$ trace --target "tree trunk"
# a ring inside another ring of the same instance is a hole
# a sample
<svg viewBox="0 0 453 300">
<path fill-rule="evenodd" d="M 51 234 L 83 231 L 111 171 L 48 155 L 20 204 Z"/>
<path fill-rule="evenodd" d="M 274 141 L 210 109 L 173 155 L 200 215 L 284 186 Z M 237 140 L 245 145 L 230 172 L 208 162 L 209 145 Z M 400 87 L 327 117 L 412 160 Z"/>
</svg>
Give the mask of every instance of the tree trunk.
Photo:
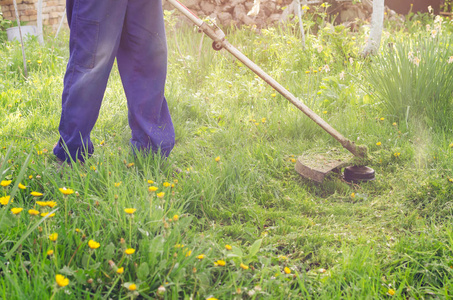
<svg viewBox="0 0 453 300">
<path fill-rule="evenodd" d="M 373 10 L 371 24 L 370 35 L 367 43 L 362 53 L 363 56 L 365 57 L 372 54 L 375 54 L 379 49 L 381 38 L 383 28 L 384 14 L 384 0 L 373 0 Z"/>
</svg>

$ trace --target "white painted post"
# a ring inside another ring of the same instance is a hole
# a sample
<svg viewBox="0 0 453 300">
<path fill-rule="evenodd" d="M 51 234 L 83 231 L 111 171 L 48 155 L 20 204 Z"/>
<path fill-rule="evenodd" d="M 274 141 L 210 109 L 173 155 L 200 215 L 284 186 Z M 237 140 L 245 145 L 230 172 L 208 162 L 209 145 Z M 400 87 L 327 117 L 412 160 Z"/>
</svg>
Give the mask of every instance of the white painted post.
<svg viewBox="0 0 453 300">
<path fill-rule="evenodd" d="M 38 37 L 38 41 L 40 45 L 44 45 L 43 30 L 42 11 L 42 0 L 38 0 L 37 6 L 37 23 Z"/>
<path fill-rule="evenodd" d="M 27 69 L 25 51 L 24 45 L 21 28 L 19 15 L 18 11 L 17 4 L 16 0 L 13 0 L 13 2 L 15 10 L 16 20 L 19 31 L 20 40 L 22 49 L 23 62 L 24 68 L 24 75 L 26 79 L 28 77 L 28 73 Z"/>
</svg>

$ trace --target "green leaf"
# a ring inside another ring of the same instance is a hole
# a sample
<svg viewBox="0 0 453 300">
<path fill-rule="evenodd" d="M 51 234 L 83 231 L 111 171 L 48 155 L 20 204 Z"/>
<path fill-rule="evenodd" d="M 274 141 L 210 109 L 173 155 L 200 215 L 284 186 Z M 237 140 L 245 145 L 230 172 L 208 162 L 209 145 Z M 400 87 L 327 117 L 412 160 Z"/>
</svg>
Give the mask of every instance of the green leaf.
<svg viewBox="0 0 453 300">
<path fill-rule="evenodd" d="M 234 246 L 232 248 L 232 254 L 236 255 L 237 257 L 241 258 L 243 257 L 243 253 L 241 249 L 241 248 Z"/>
<path fill-rule="evenodd" d="M 147 263 L 145 262 L 139 266 L 139 267 L 137 271 L 137 277 L 141 280 L 145 282 L 149 274 L 149 267 Z"/>
<path fill-rule="evenodd" d="M 257 240 L 250 246 L 249 251 L 249 256 L 254 256 L 258 253 L 262 243 L 262 239 L 258 239 L 260 240 Z"/>
<path fill-rule="evenodd" d="M 115 247 L 113 243 L 112 242 L 106 246 L 105 249 L 104 255 L 105 259 L 105 260 L 109 260 L 113 258 L 114 250 L 115 252 Z"/>
<path fill-rule="evenodd" d="M 63 268 L 59 270 L 59 273 L 63 275 L 69 276 L 73 276 L 76 272 L 67 266 L 64 266 Z"/>
</svg>

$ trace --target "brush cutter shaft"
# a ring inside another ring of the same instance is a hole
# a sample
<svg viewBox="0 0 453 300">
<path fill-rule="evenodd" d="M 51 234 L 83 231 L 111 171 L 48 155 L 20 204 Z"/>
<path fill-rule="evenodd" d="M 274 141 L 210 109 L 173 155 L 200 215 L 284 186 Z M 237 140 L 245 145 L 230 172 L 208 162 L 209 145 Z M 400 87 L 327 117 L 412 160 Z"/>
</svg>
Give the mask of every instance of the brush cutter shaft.
<svg viewBox="0 0 453 300">
<path fill-rule="evenodd" d="M 241 52 L 227 41 L 223 32 L 218 28 L 213 28 L 201 20 L 186 7 L 177 0 L 166 0 L 169 2 L 177 9 L 186 16 L 214 41 L 213 47 L 217 50 L 224 48 L 240 61 L 243 63 L 266 82 L 294 105 L 328 133 L 336 139 L 340 144 L 354 155 L 361 157 L 365 155 L 364 151 L 358 147 L 351 141 L 347 139 L 326 122 L 274 79 L 265 72 Z"/>
</svg>

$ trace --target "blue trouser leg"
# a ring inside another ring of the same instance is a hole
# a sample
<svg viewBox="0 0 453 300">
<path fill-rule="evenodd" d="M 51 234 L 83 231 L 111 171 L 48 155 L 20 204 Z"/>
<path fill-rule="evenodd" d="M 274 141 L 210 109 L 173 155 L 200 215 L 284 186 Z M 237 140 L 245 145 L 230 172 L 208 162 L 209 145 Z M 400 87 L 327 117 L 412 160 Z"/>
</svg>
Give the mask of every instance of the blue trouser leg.
<svg viewBox="0 0 453 300">
<path fill-rule="evenodd" d="M 128 101 L 129 121 L 132 131 L 131 142 L 136 148 L 157 151 L 160 146 L 164 155 L 168 155 L 174 144 L 174 132 L 164 95 L 164 88 L 166 73 L 166 45 L 161 4 L 160 0 L 147 1 L 143 0 L 67 0 L 69 26 L 71 30 L 70 43 L 70 56 L 64 80 L 64 87 L 62 99 L 62 111 L 59 129 L 60 139 L 54 150 L 54 155 L 63 160 L 75 159 L 83 161 L 83 154 L 92 155 L 93 145 L 90 139 L 90 134 L 97 119 L 108 79 L 116 55 Z M 64 150 L 64 143 L 69 151 L 69 156 Z"/>
<path fill-rule="evenodd" d="M 173 126 L 164 93 L 165 82 L 167 70 L 167 48 L 161 0 L 129 0 L 122 35 L 117 55 L 118 66 L 128 103 L 128 118 L 132 133 L 131 144 L 135 149 L 156 152 L 161 149 L 161 155 L 168 156 L 174 145 L 175 136 Z"/>
</svg>

